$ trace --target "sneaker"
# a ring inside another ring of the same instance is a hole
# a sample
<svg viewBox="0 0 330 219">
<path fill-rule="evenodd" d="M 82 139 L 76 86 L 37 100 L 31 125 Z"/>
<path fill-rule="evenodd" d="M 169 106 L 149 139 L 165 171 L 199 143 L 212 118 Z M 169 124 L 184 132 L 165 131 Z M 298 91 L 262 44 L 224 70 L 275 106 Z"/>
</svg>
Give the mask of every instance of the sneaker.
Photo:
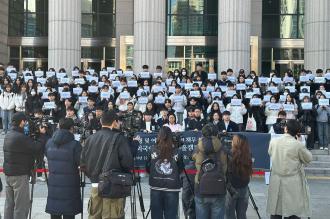
<svg viewBox="0 0 330 219">
<path fill-rule="evenodd" d="M 324 150 L 329 150 L 328 147 L 324 147 Z"/>
<path fill-rule="evenodd" d="M 320 147 L 320 150 L 324 150 L 324 148 L 322 147 Z"/>
<path fill-rule="evenodd" d="M 44 179 L 41 175 L 40 177 L 37 177 L 37 181 L 44 182 L 46 181 L 45 178 Z"/>
</svg>

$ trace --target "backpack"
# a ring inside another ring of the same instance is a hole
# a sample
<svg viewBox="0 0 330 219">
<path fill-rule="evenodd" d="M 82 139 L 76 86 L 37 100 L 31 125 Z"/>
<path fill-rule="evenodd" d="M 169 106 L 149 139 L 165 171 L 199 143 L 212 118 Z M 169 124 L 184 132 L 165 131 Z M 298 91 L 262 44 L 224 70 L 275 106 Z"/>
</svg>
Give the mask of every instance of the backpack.
<svg viewBox="0 0 330 219">
<path fill-rule="evenodd" d="M 211 159 L 209 154 L 203 161 L 201 165 L 201 167 L 199 175 L 199 193 L 202 195 L 225 195 L 226 193 L 226 182 L 225 175 L 223 172 L 221 162 L 219 159 L 220 152 L 223 150 L 221 148 L 220 151 L 216 153 L 212 153 L 211 156 L 213 155 L 213 159 L 212 157 Z"/>
</svg>

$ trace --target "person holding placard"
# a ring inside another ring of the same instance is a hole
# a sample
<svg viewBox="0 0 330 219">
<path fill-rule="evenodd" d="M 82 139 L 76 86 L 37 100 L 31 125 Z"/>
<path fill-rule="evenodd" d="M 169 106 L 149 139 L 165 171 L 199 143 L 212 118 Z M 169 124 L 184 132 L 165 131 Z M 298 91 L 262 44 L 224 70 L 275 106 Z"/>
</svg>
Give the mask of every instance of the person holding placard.
<svg viewBox="0 0 330 219">
<path fill-rule="evenodd" d="M 264 111 L 264 107 L 261 100 L 260 95 L 256 94 L 254 94 L 250 100 L 250 102 L 247 108 L 247 114 L 248 118 L 253 118 L 256 122 L 256 131 L 259 132 L 263 132 L 265 131 L 264 127 L 265 115 Z M 258 104 L 260 105 L 257 105 Z"/>
<path fill-rule="evenodd" d="M 22 84 L 19 88 L 17 92 L 14 97 L 15 107 L 16 112 L 25 112 L 25 108 L 27 97 L 27 88 L 26 84 Z"/>
<path fill-rule="evenodd" d="M 270 98 L 270 102 L 267 103 L 265 107 L 265 116 L 267 117 L 266 120 L 266 124 L 268 128 L 268 131 L 270 131 L 270 130 L 274 123 L 275 125 L 278 116 L 279 108 L 277 108 L 278 100 L 276 97 L 277 96 L 272 95 Z"/>
<path fill-rule="evenodd" d="M 287 115 L 287 119 L 296 119 L 296 117 L 298 114 L 298 107 L 295 100 L 293 95 L 292 94 L 288 94 L 286 97 L 286 100 L 284 104 L 294 105 L 294 110 L 292 111 L 286 111 Z"/>
<path fill-rule="evenodd" d="M 183 116 L 185 108 L 185 107 L 187 104 L 187 99 L 185 95 L 183 95 L 180 84 L 175 87 L 175 93 L 170 96 L 169 98 L 170 98 L 172 102 L 172 106 L 176 113 L 177 119 L 178 119 L 178 123 L 182 125 L 183 120 Z"/>
<path fill-rule="evenodd" d="M 46 104 L 44 103 L 42 110 L 44 111 L 44 114 L 54 118 L 54 119 L 56 122 L 58 110 L 60 109 L 60 104 L 57 98 L 56 99 L 56 94 L 54 92 L 50 92 L 49 94 L 48 92 L 48 100 L 45 101 L 45 102 L 52 103 L 52 106 L 51 104 Z M 47 107 L 50 106 L 51 105 L 51 107 Z"/>
<path fill-rule="evenodd" d="M 307 135 L 306 144 L 308 149 L 314 149 L 315 129 L 315 122 L 316 122 L 315 118 L 317 117 L 317 113 L 315 108 L 311 102 L 309 97 L 305 96 L 302 101 L 299 108 L 298 119 L 302 124 L 303 128 L 302 132 L 306 135 Z"/>
<path fill-rule="evenodd" d="M 319 147 L 322 151 L 323 149 L 328 150 L 328 146 L 329 126 L 328 121 L 330 114 L 330 112 L 329 101 L 327 105 L 325 103 L 323 106 L 322 100 L 326 100 L 325 94 L 324 96 L 323 93 L 320 97 L 318 106 L 317 104 L 316 106 L 317 112 L 316 122 L 317 120 L 317 127 L 319 143 Z"/>
<path fill-rule="evenodd" d="M 243 117 L 247 112 L 247 110 L 244 104 L 242 103 L 239 105 L 232 105 L 232 103 L 228 103 L 226 109 L 226 110 L 230 112 L 231 116 L 230 115 L 231 121 L 235 122 L 238 126 L 239 127 L 239 131 L 243 131 L 244 129 L 243 121 Z M 239 99 L 238 95 L 235 94 L 232 98 L 233 99 Z"/>
</svg>

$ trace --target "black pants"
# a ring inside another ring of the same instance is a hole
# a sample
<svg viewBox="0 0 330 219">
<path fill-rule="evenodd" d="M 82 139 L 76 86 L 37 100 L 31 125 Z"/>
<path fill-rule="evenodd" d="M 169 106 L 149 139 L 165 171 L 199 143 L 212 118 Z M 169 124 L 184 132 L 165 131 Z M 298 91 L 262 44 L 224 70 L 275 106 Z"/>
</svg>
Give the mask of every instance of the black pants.
<svg viewBox="0 0 330 219">
<path fill-rule="evenodd" d="M 271 215 L 271 218 L 269 219 L 282 219 L 282 216 L 280 215 Z M 298 217 L 294 215 L 289 217 L 284 217 L 284 219 L 300 219 L 300 217 Z"/>
<path fill-rule="evenodd" d="M 60 215 L 61 216 L 57 215 L 51 215 L 51 219 L 74 219 L 75 217 L 75 215 L 62 215 L 64 216 Z"/>
</svg>

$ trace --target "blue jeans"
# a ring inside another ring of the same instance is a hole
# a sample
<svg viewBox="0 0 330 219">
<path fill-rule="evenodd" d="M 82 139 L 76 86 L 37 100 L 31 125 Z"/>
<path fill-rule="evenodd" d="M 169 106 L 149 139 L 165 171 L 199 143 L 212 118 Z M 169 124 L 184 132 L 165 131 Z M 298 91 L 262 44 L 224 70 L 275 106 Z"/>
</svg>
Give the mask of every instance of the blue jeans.
<svg viewBox="0 0 330 219">
<path fill-rule="evenodd" d="M 224 219 L 225 207 L 225 196 L 221 196 L 212 198 L 202 197 L 195 196 L 196 216 L 197 219 L 201 218 L 202 219 Z"/>
<path fill-rule="evenodd" d="M 179 192 L 175 192 L 161 191 L 151 189 L 151 194 L 150 192 L 151 198 L 151 218 L 154 219 L 176 219 L 178 214 L 179 196 Z"/>
<path fill-rule="evenodd" d="M 11 122 L 13 113 L 13 110 L 1 110 L 1 114 L 3 126 L 3 130 L 6 134 L 8 130 L 11 126 Z"/>
<path fill-rule="evenodd" d="M 236 189 L 237 193 L 236 195 L 232 196 L 227 191 L 226 200 L 225 219 L 246 219 L 246 213 L 248 206 L 249 195 L 248 191 L 248 187 L 244 187 L 246 188 Z"/>
<path fill-rule="evenodd" d="M 328 132 L 329 130 L 328 125 L 329 127 L 328 122 L 317 122 L 317 126 L 318 130 L 317 130 L 318 132 L 319 144 L 320 147 L 328 147 L 328 137 L 329 133 Z"/>
</svg>

